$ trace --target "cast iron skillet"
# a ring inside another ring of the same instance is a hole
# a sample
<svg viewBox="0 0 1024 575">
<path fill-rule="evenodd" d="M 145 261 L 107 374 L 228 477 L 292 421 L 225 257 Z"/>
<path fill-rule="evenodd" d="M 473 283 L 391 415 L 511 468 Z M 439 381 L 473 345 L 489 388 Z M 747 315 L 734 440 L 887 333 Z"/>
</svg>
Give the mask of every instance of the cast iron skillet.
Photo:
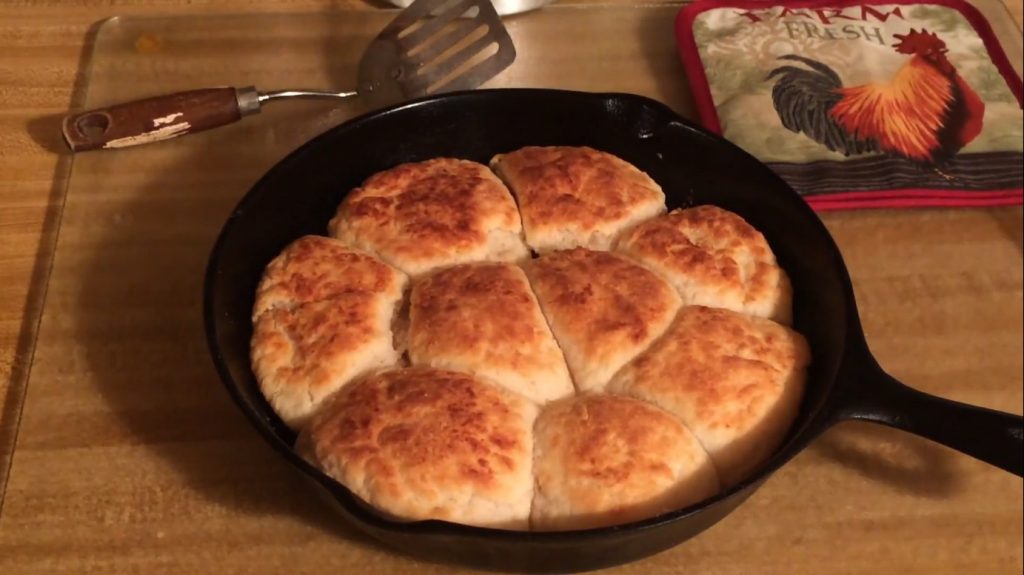
<svg viewBox="0 0 1024 575">
<path fill-rule="evenodd" d="M 688 123 L 661 103 L 634 95 L 515 89 L 485 90 L 430 97 L 363 116 L 335 128 L 299 148 L 267 173 L 240 202 L 224 227 L 211 255 L 205 287 L 205 318 L 210 351 L 228 391 L 266 440 L 324 491 L 347 519 L 390 546 L 422 557 L 492 569 L 538 572 L 582 571 L 629 562 L 676 545 L 719 521 L 752 494 L 769 476 L 833 424 L 850 419 L 874 421 L 921 435 L 1021 476 L 1022 472 L 1022 417 L 945 400 L 913 390 L 887 375 L 871 356 L 860 326 L 850 279 L 837 247 L 816 215 L 798 195 L 766 167 L 730 143 Z M 699 504 L 625 526 L 559 533 L 528 533 L 483 529 L 436 521 L 400 524 L 380 517 L 346 490 L 292 453 L 293 434 L 275 415 L 260 394 L 249 364 L 250 315 L 255 289 L 265 265 L 290 242 L 304 234 L 325 234 L 326 224 L 344 195 L 372 173 L 406 162 L 450 155 L 486 163 L 493 155 L 528 145 L 587 145 L 616 154 L 647 172 L 665 188 L 669 209 L 709 202 L 738 213 L 763 232 L 794 284 L 794 325 L 810 342 L 814 357 L 800 414 L 783 446 L 752 478 Z"/>
</svg>

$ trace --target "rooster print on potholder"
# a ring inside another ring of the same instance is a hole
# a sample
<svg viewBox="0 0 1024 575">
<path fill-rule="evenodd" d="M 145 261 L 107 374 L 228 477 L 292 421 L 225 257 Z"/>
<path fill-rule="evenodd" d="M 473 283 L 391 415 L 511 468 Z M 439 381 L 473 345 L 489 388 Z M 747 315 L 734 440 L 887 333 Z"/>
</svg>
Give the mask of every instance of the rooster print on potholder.
<svg viewBox="0 0 1024 575">
<path fill-rule="evenodd" d="M 842 2 L 797 2 L 777 5 L 763 1 L 703 0 L 684 9 L 677 24 L 681 52 L 703 123 L 766 163 L 817 208 L 999 205 L 1020 204 L 1024 185 L 1024 115 L 1021 104 L 1021 82 L 987 22 L 973 7 L 950 0 L 928 3 L 881 4 Z"/>
</svg>

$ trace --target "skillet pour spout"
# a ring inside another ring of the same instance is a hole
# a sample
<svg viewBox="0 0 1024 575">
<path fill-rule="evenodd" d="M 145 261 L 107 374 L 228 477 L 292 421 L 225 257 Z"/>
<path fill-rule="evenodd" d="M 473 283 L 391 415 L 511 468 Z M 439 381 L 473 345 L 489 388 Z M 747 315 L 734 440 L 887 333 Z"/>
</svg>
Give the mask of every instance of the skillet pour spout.
<svg viewBox="0 0 1024 575">
<path fill-rule="evenodd" d="M 1022 470 L 1022 417 L 948 401 L 913 390 L 887 375 L 870 355 L 858 318 L 852 285 L 840 253 L 828 231 L 808 204 L 769 168 L 729 142 L 688 122 L 662 103 L 641 96 L 532 89 L 494 89 L 431 96 L 364 115 L 327 131 L 281 160 L 240 201 L 223 228 L 209 259 L 204 296 L 204 310 L 209 349 L 226 389 L 260 434 L 330 499 L 347 520 L 396 550 L 429 559 L 503 571 L 536 572 L 577 572 L 623 564 L 663 551 L 709 528 L 736 508 L 777 470 L 836 422 L 857 419 L 893 426 L 923 436 L 1021 476 Z M 312 467 L 293 450 L 295 435 L 276 415 L 261 394 L 249 363 L 252 300 L 264 267 L 287 245 L 304 234 L 325 234 L 327 223 L 346 193 L 370 175 L 405 162 L 447 156 L 487 163 L 492 156 L 530 145 L 590 146 L 618 156 L 649 174 L 663 188 L 669 209 L 709 203 L 737 213 L 764 234 L 782 267 L 789 273 L 794 292 L 794 327 L 808 340 L 813 357 L 800 410 L 782 447 L 751 477 L 700 503 L 639 522 L 605 528 L 549 533 L 485 529 L 437 521 L 401 523 L 375 513 L 344 487 Z"/>
</svg>

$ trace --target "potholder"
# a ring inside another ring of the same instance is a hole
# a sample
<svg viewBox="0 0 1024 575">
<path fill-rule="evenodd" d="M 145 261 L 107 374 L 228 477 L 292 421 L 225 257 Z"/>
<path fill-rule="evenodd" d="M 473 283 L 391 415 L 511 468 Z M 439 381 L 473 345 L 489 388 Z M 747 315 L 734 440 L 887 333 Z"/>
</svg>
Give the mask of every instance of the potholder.
<svg viewBox="0 0 1024 575">
<path fill-rule="evenodd" d="M 770 166 L 816 208 L 1009 205 L 1021 203 L 1024 184 L 1024 118 L 1021 83 L 985 18 L 972 6 L 960 0 L 901 2 L 702 0 L 684 7 L 676 21 L 677 42 L 702 122 Z"/>
</svg>

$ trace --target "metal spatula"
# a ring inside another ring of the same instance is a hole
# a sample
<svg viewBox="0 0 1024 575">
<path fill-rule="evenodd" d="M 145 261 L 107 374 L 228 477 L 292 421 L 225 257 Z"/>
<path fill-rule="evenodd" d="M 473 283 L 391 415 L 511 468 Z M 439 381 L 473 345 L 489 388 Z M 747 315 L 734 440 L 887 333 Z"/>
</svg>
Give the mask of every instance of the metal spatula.
<svg viewBox="0 0 1024 575">
<path fill-rule="evenodd" d="M 490 0 L 415 0 L 381 31 L 366 49 L 360 62 L 357 90 L 341 92 L 306 90 L 259 91 L 254 86 L 199 89 L 149 98 L 84 112 L 66 117 L 61 128 L 68 147 L 75 152 L 106 148 L 118 148 L 156 142 L 222 126 L 259 112 L 263 103 L 290 98 L 365 98 L 372 107 L 381 107 L 419 96 L 478 87 L 508 67 L 516 59 L 515 47 Z"/>
</svg>

